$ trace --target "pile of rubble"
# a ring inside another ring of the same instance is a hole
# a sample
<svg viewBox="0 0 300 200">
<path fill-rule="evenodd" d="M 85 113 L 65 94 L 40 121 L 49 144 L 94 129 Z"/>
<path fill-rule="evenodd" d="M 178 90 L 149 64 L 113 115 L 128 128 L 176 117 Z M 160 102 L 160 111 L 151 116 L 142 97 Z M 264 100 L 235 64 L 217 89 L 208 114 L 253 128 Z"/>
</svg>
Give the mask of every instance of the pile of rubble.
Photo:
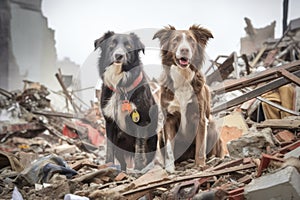
<svg viewBox="0 0 300 200">
<path fill-rule="evenodd" d="M 25 81 L 23 91 L 10 92 L 0 88 L 0 199 L 148 199 L 295 199 L 300 199 L 300 100 L 299 96 L 300 76 L 300 19 L 291 21 L 287 31 L 280 39 L 270 39 L 275 23 L 264 29 L 254 29 L 250 20 L 246 19 L 248 36 L 242 39 L 242 56 L 233 53 L 221 63 L 218 61 L 223 55 L 214 60 L 211 69 L 219 69 L 207 76 L 207 81 L 211 86 L 213 97 L 213 113 L 216 119 L 224 145 L 225 158 L 210 157 L 205 167 L 195 167 L 193 159 L 177 164 L 175 174 L 168 174 L 161 166 L 156 166 L 145 174 L 133 174 L 120 171 L 120 166 L 105 162 L 105 130 L 104 121 L 96 103 L 90 110 L 83 112 L 74 102 L 70 93 L 64 86 L 59 74 L 56 74 L 71 109 L 68 113 L 53 110 L 48 89 L 41 84 Z"/>
</svg>

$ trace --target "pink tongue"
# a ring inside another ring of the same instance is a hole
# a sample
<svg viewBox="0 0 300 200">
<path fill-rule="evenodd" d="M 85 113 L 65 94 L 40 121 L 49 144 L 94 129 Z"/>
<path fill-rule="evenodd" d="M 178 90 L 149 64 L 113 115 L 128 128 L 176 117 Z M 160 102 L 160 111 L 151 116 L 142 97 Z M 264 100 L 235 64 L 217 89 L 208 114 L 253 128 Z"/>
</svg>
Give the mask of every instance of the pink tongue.
<svg viewBox="0 0 300 200">
<path fill-rule="evenodd" d="M 188 61 L 186 60 L 180 59 L 179 61 L 180 65 L 187 65 L 188 63 Z"/>
</svg>

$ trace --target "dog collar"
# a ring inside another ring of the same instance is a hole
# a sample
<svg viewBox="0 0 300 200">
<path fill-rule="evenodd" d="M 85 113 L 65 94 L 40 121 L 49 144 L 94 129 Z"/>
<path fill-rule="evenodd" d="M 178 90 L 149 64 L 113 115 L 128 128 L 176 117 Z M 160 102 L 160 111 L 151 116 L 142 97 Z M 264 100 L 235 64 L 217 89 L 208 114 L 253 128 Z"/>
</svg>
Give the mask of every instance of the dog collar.
<svg viewBox="0 0 300 200">
<path fill-rule="evenodd" d="M 143 75 L 142 70 L 139 75 L 134 81 L 127 89 L 126 87 L 126 91 L 128 92 L 132 90 L 138 86 L 141 82 L 143 78 Z M 119 91 L 115 88 L 110 86 L 107 87 L 114 92 L 118 92 Z"/>
</svg>

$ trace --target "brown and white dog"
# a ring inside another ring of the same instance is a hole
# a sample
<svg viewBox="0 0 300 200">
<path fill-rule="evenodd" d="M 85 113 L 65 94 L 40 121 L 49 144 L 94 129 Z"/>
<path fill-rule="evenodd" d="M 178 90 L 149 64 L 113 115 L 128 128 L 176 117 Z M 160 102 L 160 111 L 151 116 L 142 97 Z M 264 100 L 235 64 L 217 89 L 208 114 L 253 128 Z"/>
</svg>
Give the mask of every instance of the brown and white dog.
<svg viewBox="0 0 300 200">
<path fill-rule="evenodd" d="M 175 160 L 180 161 L 189 157 L 195 158 L 196 165 L 205 166 L 206 154 L 212 149 L 218 139 L 218 133 L 213 127 L 213 123 L 210 123 L 210 94 L 208 86 L 205 83 L 205 78 L 201 71 L 204 59 L 204 50 L 209 39 L 214 37 L 210 31 L 197 25 L 193 25 L 187 30 L 177 30 L 172 25 L 160 30 L 154 35 L 153 39 L 158 38 L 160 42 L 163 70 L 161 77 L 161 104 L 165 119 L 163 131 L 165 135 L 166 141 L 165 164 L 167 171 L 171 172 L 175 170 L 174 165 Z M 220 143 L 217 142 L 218 149 L 214 149 L 220 156 L 221 148 Z M 211 146 L 208 149 L 207 145 Z M 210 131 L 207 130 L 209 127 Z"/>
</svg>

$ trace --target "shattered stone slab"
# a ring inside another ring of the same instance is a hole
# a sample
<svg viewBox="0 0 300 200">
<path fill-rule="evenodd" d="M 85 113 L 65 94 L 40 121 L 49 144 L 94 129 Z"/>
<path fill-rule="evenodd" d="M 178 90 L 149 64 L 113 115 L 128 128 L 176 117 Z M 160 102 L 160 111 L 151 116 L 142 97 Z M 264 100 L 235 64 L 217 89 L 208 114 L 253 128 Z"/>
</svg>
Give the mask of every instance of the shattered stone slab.
<svg viewBox="0 0 300 200">
<path fill-rule="evenodd" d="M 285 154 L 284 157 L 286 159 L 292 157 L 300 157 L 300 147 L 297 148 Z"/>
<path fill-rule="evenodd" d="M 258 157 L 262 154 L 260 153 L 266 152 L 266 149 L 268 146 L 273 147 L 275 146 L 271 128 L 266 128 L 260 131 L 250 129 L 248 133 L 243 135 L 243 136 L 235 140 L 233 140 L 227 143 L 227 148 L 229 153 L 231 157 L 236 158 L 241 158 L 253 156 Z"/>
<path fill-rule="evenodd" d="M 244 188 L 245 194 L 245 198 L 249 200 L 264 199 L 288 200 L 296 199 L 300 199 L 300 176 L 297 170 L 293 167 L 287 167 L 281 170 L 274 173 L 266 175 L 256 179 L 254 179 Z"/>
</svg>

